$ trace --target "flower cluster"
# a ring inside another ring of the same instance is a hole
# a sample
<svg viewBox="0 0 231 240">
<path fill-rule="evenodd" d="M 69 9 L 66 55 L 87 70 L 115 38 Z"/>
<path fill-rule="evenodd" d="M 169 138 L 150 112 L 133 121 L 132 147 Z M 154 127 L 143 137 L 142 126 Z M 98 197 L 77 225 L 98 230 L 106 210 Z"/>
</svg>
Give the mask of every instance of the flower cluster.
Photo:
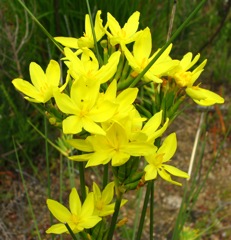
<svg viewBox="0 0 231 240">
<path fill-rule="evenodd" d="M 62 122 L 62 130 L 64 134 L 70 134 L 74 137 L 68 140 L 69 144 L 77 150 L 77 154 L 69 157 L 70 160 L 86 162 L 86 167 L 90 167 L 109 164 L 113 172 L 114 182 L 107 186 L 102 194 L 96 184 L 93 185 L 93 192 L 89 193 L 82 206 L 75 188 L 70 195 L 70 211 L 52 199 L 47 201 L 48 207 L 55 217 L 62 223 L 53 226 L 46 231 L 50 233 L 60 233 L 68 232 L 64 223 L 68 223 L 73 232 L 78 232 L 96 225 L 102 217 L 113 213 L 114 205 L 110 203 L 114 193 L 114 186 L 121 191 L 126 191 L 136 188 L 140 181 L 147 181 L 156 179 L 158 175 L 165 180 L 177 185 L 182 184 L 172 179 L 170 174 L 177 177 L 188 178 L 188 174 L 166 163 L 170 161 L 176 151 L 177 145 L 176 133 L 173 133 L 166 137 L 162 144 L 160 139 L 171 121 L 176 117 L 178 109 L 187 95 L 200 105 L 206 106 L 223 103 L 224 99 L 211 91 L 201 88 L 200 84 L 194 85 L 204 68 L 206 60 L 191 70 L 198 61 L 200 56 L 199 54 L 193 58 L 192 53 L 187 53 L 181 60 L 171 59 L 170 54 L 173 44 L 169 45 L 135 85 L 136 79 L 156 56 L 161 49 L 157 49 L 152 55 L 152 39 L 150 29 L 138 30 L 140 13 L 138 12 L 133 13 L 124 26 L 120 26 L 116 19 L 108 12 L 105 26 L 101 18 L 101 11 L 97 11 L 95 19 L 95 23 L 92 30 L 89 14 L 85 19 L 85 33 L 81 38 L 61 37 L 54 38 L 64 47 L 64 56 L 63 60 L 67 68 L 66 82 L 60 87 L 60 66 L 56 61 L 51 60 L 45 72 L 34 62 L 30 64 L 30 73 L 32 84 L 19 78 L 13 80 L 14 86 L 25 95 L 26 99 L 33 102 L 44 103 L 50 102 L 49 107 L 57 109 L 62 113 L 62 118 L 52 115 L 56 122 Z M 145 160 L 144 169 L 140 170 L 140 163 Z"/>
</svg>

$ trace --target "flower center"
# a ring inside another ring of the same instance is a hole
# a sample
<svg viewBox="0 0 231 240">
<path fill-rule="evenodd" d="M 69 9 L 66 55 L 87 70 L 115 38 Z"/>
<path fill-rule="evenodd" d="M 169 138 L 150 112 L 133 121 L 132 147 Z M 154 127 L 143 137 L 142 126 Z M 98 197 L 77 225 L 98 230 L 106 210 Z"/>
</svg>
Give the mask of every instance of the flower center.
<svg viewBox="0 0 231 240">
<path fill-rule="evenodd" d="M 143 58 L 140 65 L 141 69 L 143 69 L 147 66 L 148 62 L 147 58 Z"/>
<path fill-rule="evenodd" d="M 191 79 L 192 77 L 192 73 L 190 72 L 178 72 L 180 73 L 176 73 L 174 76 L 176 83 L 181 87 L 185 87 L 189 85 L 190 85 Z"/>
<path fill-rule="evenodd" d="M 122 28 L 120 34 L 121 38 L 126 38 L 126 31 L 123 29 Z"/>
<path fill-rule="evenodd" d="M 102 200 L 98 200 L 100 201 L 97 201 L 96 205 L 96 209 L 100 211 L 101 210 L 103 209 L 104 203 Z"/>
<path fill-rule="evenodd" d="M 46 83 L 45 83 L 40 87 L 39 91 L 40 89 L 40 92 L 44 94 L 45 93 L 46 93 L 49 88 L 49 85 Z"/>
<path fill-rule="evenodd" d="M 156 155 L 154 164 L 157 168 L 161 167 L 163 160 L 164 153 L 160 154 L 158 154 Z"/>
<path fill-rule="evenodd" d="M 74 224 L 78 224 L 79 222 L 79 220 L 78 215 L 77 217 L 74 213 L 73 215 L 72 213 L 71 220 Z"/>
</svg>

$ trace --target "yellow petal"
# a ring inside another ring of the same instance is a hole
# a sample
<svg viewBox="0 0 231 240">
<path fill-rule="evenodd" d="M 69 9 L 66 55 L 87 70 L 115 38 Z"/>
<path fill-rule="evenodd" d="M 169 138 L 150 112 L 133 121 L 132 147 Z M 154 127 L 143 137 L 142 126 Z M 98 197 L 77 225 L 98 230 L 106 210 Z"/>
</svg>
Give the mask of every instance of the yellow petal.
<svg viewBox="0 0 231 240">
<path fill-rule="evenodd" d="M 43 97 L 41 93 L 30 83 L 29 82 L 19 78 L 17 78 L 13 80 L 12 83 L 15 87 L 18 90 L 24 94 L 28 96 L 37 100 L 39 101 L 37 102 L 43 102 Z"/>
<path fill-rule="evenodd" d="M 177 142 L 176 135 L 177 134 L 173 133 L 169 135 L 165 138 L 165 139 L 160 148 L 158 149 L 157 154 L 163 154 L 163 162 L 169 161 L 171 159 L 175 152 L 177 147 Z"/>
<path fill-rule="evenodd" d="M 165 164 L 163 164 L 162 167 L 171 174 L 175 176 L 181 177 L 184 178 L 189 178 L 189 175 L 185 172 L 175 167 Z"/>
<path fill-rule="evenodd" d="M 100 83 L 104 83 L 111 79 L 114 76 L 115 72 L 116 72 L 120 57 L 121 54 L 120 51 L 117 51 L 111 55 L 109 59 L 107 64 L 102 66 L 98 72 L 97 73 L 95 77 L 97 78 L 95 79 L 100 79 Z"/>
<path fill-rule="evenodd" d="M 161 111 L 153 115 L 148 121 L 145 125 L 142 130 L 142 132 L 146 133 L 148 135 L 151 133 L 156 131 L 159 127 L 161 123 L 162 119 L 162 111 L 163 113 L 162 109 Z"/>
<path fill-rule="evenodd" d="M 209 106 L 213 105 L 217 103 L 220 104 L 224 103 L 224 98 L 221 97 L 217 94 L 211 91 L 201 88 L 197 86 L 192 86 L 194 87 L 190 87 L 186 88 L 186 93 L 199 105 L 205 106 Z"/>
<path fill-rule="evenodd" d="M 115 206 L 115 203 L 111 203 L 113 204 L 105 205 L 102 210 L 95 209 L 95 213 L 99 216 L 102 217 L 107 216 L 113 214 Z M 122 202 L 121 205 L 122 207 Z"/>
<path fill-rule="evenodd" d="M 49 229 L 46 230 L 47 235 L 48 234 L 52 233 L 57 234 L 61 234 L 69 231 L 67 230 L 66 226 L 62 223 L 59 223 L 57 224 L 52 225 Z"/>
<path fill-rule="evenodd" d="M 125 31 L 127 36 L 130 36 L 136 33 L 137 29 L 138 29 L 139 23 L 140 12 L 137 11 L 133 13 L 129 18 L 127 22 L 124 26 L 123 30 Z"/>
<path fill-rule="evenodd" d="M 67 94 L 61 93 L 57 90 L 58 91 L 54 91 L 54 97 L 57 105 L 60 110 L 64 113 L 69 114 L 73 114 L 78 112 L 79 110 L 79 109 L 75 103 L 73 101 Z"/>
<path fill-rule="evenodd" d="M 71 215 L 70 211 L 64 206 L 63 205 L 56 201 L 51 199 L 47 199 L 47 205 L 49 209 L 55 218 L 61 222 L 64 223 L 68 221 L 70 219 Z"/>
<path fill-rule="evenodd" d="M 147 181 L 151 180 L 156 179 L 157 175 L 157 170 L 155 166 L 151 164 L 148 164 L 144 169 L 145 173 L 145 177 L 144 175 L 145 181 Z"/>
<path fill-rule="evenodd" d="M 46 70 L 46 75 L 50 86 L 54 86 L 58 87 L 60 82 L 61 73 L 59 64 L 57 64 L 59 63 L 53 60 L 50 60 L 50 61 Z"/>
<path fill-rule="evenodd" d="M 79 216 L 81 212 L 81 202 L 77 191 L 76 188 L 72 188 L 72 190 L 69 196 L 69 204 L 71 213 L 77 216 Z"/>
<path fill-rule="evenodd" d="M 91 119 L 88 117 L 84 117 L 82 120 L 83 128 L 87 131 L 93 134 L 105 135 L 106 134 L 104 130 L 96 123 Z"/>
<path fill-rule="evenodd" d="M 159 175 L 165 180 L 171 183 L 176 185 L 181 186 L 182 184 L 173 180 L 172 179 L 170 175 L 171 174 L 169 174 L 162 168 L 158 168 L 158 170 L 157 170 Z"/>
<path fill-rule="evenodd" d="M 85 17 L 85 33 L 88 38 L 92 38 L 92 27 L 91 26 L 89 14 L 86 14 Z"/>
<path fill-rule="evenodd" d="M 100 188 L 98 186 L 94 181 L 93 183 L 93 187 L 94 199 L 97 200 L 101 200 L 102 195 L 101 194 Z"/>
<path fill-rule="evenodd" d="M 91 152 L 93 151 L 92 144 L 91 146 L 90 142 L 85 139 L 84 140 L 82 139 L 70 139 L 66 141 L 68 142 L 66 143 L 68 143 L 75 148 L 82 151 L 87 152 Z"/>
<path fill-rule="evenodd" d="M 119 102 L 120 106 L 123 105 L 121 106 L 126 106 L 133 103 L 135 100 L 137 96 L 139 90 L 137 89 L 139 88 L 130 88 L 126 89 L 119 94 L 117 98 L 117 102 Z"/>
<path fill-rule="evenodd" d="M 101 12 L 99 9 L 96 14 L 95 21 L 95 32 L 97 41 L 98 41 L 105 35 L 105 31 L 103 27 L 102 22 L 103 22 L 101 18 L 100 19 Z"/>
<path fill-rule="evenodd" d="M 113 182 L 111 182 L 107 184 L 102 193 L 102 199 L 103 199 L 105 204 L 109 204 L 112 200 L 114 195 L 114 189 L 115 183 Z"/>
<path fill-rule="evenodd" d="M 55 37 L 54 39 L 58 42 L 62 44 L 63 46 L 71 48 L 78 49 L 77 38 L 67 37 Z"/>
<path fill-rule="evenodd" d="M 111 159 L 113 155 L 112 151 L 106 151 L 102 152 L 95 152 L 92 154 L 91 155 L 87 164 L 86 167 L 95 166 L 102 164 L 107 164 Z"/>
<path fill-rule="evenodd" d="M 183 70 L 187 71 L 191 65 L 192 56 L 193 56 L 191 52 L 187 52 L 189 53 L 185 54 L 180 62 L 180 66 L 181 66 Z"/>
<path fill-rule="evenodd" d="M 94 210 L 94 197 L 93 192 L 90 192 L 87 196 L 82 206 L 81 216 L 84 218 L 92 215 Z"/>
<path fill-rule="evenodd" d="M 83 162 L 83 161 L 87 161 L 91 158 L 92 154 L 91 152 L 90 154 L 86 154 L 76 155 L 68 157 L 70 160 L 78 161 Z"/>
<path fill-rule="evenodd" d="M 103 122 L 109 120 L 115 113 L 117 109 L 117 105 L 108 101 L 103 101 L 99 106 L 95 107 L 90 111 L 89 116 L 94 122 Z"/>
<path fill-rule="evenodd" d="M 146 59 L 146 61 L 149 57 L 151 52 L 152 46 L 152 42 L 150 30 L 148 27 L 142 31 L 137 39 L 134 44 L 133 51 L 135 59 L 141 63 Z"/>
<path fill-rule="evenodd" d="M 107 20 L 109 28 L 112 34 L 113 35 L 117 35 L 119 31 L 120 33 L 121 29 L 121 28 L 117 20 L 109 13 L 107 13 Z"/>
<path fill-rule="evenodd" d="M 113 157 L 112 158 L 112 166 L 120 166 L 124 164 L 129 160 L 130 156 L 128 153 L 127 153 L 116 151 Z"/>
<path fill-rule="evenodd" d="M 36 89 L 37 87 L 38 91 L 41 91 L 41 87 L 42 89 L 47 83 L 47 79 L 45 74 L 41 67 L 36 63 L 35 62 L 31 62 L 29 68 L 30 75 L 31 79 L 32 82 Z"/>
<path fill-rule="evenodd" d="M 93 228 L 96 224 L 102 220 L 102 218 L 98 216 L 94 215 L 90 216 L 82 220 L 79 224 L 79 226 L 81 226 L 85 228 L 86 229 Z"/>
<path fill-rule="evenodd" d="M 161 128 L 154 132 L 150 135 L 149 134 L 148 142 L 153 143 L 155 139 L 156 139 L 161 136 L 162 136 L 162 135 L 166 130 L 168 126 L 169 120 L 167 117 L 165 124 L 164 122 L 163 128 L 162 126 Z"/>
<path fill-rule="evenodd" d="M 63 120 L 62 124 L 63 126 L 63 132 L 66 134 L 76 134 L 82 131 L 82 129 L 83 125 L 81 120 L 78 116 L 74 115 L 70 116 Z"/>
</svg>

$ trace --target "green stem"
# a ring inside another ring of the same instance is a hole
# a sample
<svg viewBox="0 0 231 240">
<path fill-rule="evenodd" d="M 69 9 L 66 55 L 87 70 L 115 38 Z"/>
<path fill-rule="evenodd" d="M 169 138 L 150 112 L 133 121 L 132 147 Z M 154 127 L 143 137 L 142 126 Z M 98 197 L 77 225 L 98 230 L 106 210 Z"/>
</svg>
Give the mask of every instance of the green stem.
<svg viewBox="0 0 231 240">
<path fill-rule="evenodd" d="M 150 227 L 149 225 L 150 231 L 149 229 L 150 240 L 154 239 L 153 238 L 154 228 L 154 183 L 155 183 L 153 179 L 151 182 L 150 202 Z"/>
<path fill-rule="evenodd" d="M 118 88 L 118 90 L 122 90 L 128 88 L 130 85 L 130 88 L 134 80 L 134 77 L 131 76 L 131 74 L 128 75 L 130 76 L 126 77 L 128 78 L 122 81 L 123 82 L 119 81 L 118 84 L 117 90 Z"/>
<path fill-rule="evenodd" d="M 80 185 L 82 197 L 82 201 L 83 203 L 86 198 L 86 194 L 85 181 L 85 177 L 84 172 L 85 168 L 84 167 L 84 163 L 82 162 L 77 163 L 79 164 L 79 168 L 80 180 Z"/>
<path fill-rule="evenodd" d="M 122 199 L 122 195 L 124 195 L 118 190 L 118 186 L 117 188 L 117 196 L 115 205 L 114 214 L 113 214 L 110 226 L 107 240 L 112 240 L 114 232 L 116 226 L 116 222 L 118 217 L 119 212 Z"/>
<path fill-rule="evenodd" d="M 68 223 L 65 223 L 65 225 L 68 231 L 72 237 L 72 239 L 77 240 L 76 236 L 75 235 L 69 226 Z"/>
<path fill-rule="evenodd" d="M 193 11 L 180 26 L 174 33 L 172 36 L 165 44 L 156 55 L 152 60 L 145 68 L 134 80 L 131 84 L 130 87 L 134 87 L 141 79 L 145 74 L 151 67 L 161 55 L 167 48 L 175 39 L 181 32 L 191 20 L 200 9 L 206 1 L 207 0 L 202 0 Z"/>
<path fill-rule="evenodd" d="M 140 221 L 137 234 L 136 240 L 140 240 L 141 238 L 141 236 L 143 228 L 146 212 L 149 200 L 149 198 L 151 190 L 152 181 L 149 181 L 148 184 L 146 191 L 145 197 L 142 210 L 141 213 Z"/>
<path fill-rule="evenodd" d="M 103 181 L 103 188 L 105 188 L 108 183 L 108 164 L 105 164 L 104 166 Z"/>
</svg>

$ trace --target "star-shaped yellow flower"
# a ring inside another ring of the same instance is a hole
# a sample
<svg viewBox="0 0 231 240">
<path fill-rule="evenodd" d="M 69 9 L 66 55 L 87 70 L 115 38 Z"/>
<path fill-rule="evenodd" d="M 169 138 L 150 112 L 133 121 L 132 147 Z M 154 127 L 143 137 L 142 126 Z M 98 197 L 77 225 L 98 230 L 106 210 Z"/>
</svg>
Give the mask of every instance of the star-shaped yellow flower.
<svg viewBox="0 0 231 240">
<path fill-rule="evenodd" d="M 101 84 L 106 82 L 113 77 L 117 69 L 117 66 L 119 62 L 120 56 L 120 52 L 118 51 L 113 53 L 109 58 L 107 63 L 101 67 L 100 67 L 97 59 L 92 51 L 88 49 L 84 49 L 80 59 L 74 52 L 68 48 L 65 48 L 64 50 L 66 57 L 65 59 L 69 61 L 65 61 L 69 69 L 71 75 L 74 79 L 78 79 L 80 77 L 84 77 L 88 79 L 93 81 L 97 81 Z"/>
<path fill-rule="evenodd" d="M 127 59 L 129 63 L 129 64 L 132 68 L 137 74 L 141 73 L 144 69 L 155 56 L 158 52 L 159 50 L 155 52 L 152 56 L 150 56 L 152 49 L 152 42 L 150 30 L 147 26 L 141 33 L 140 33 L 135 42 L 133 48 L 133 53 L 132 53 L 128 50 L 126 46 L 122 46 L 122 48 Z M 175 60 L 172 60 L 169 56 L 172 47 L 172 43 L 169 46 L 162 54 L 152 66 L 145 74 L 143 78 L 146 81 L 153 81 L 157 83 L 162 83 L 162 81 L 161 77 L 165 75 L 167 75 L 168 71 L 169 71 L 178 65 L 179 61 Z"/>
<path fill-rule="evenodd" d="M 137 31 L 139 24 L 139 19 L 140 13 L 137 11 L 130 16 L 128 20 L 125 24 L 123 28 L 121 28 L 117 20 L 109 13 L 107 15 L 107 22 L 106 26 L 108 26 L 110 30 L 110 33 L 108 30 L 106 33 L 112 46 L 117 45 L 115 44 L 125 45 L 130 43 L 134 41 L 137 37 L 139 33 Z"/>
<path fill-rule="evenodd" d="M 97 135 L 89 136 L 86 140 L 76 139 L 67 141 L 74 147 L 80 150 L 88 152 L 92 152 L 93 153 L 72 156 L 68 159 L 79 161 L 88 161 L 86 167 L 92 166 L 96 166 L 102 164 L 106 164 L 111 161 L 112 166 L 118 166 L 122 165 L 128 161 L 131 156 L 143 156 L 147 154 L 151 154 L 154 150 L 153 144 L 148 143 L 145 141 L 140 141 L 138 138 L 137 141 L 129 141 L 128 135 L 128 130 L 119 124 L 115 122 L 109 128 L 105 130 L 106 132 L 105 136 L 101 135 Z"/>
<path fill-rule="evenodd" d="M 85 31 L 84 36 L 79 38 L 79 39 L 71 37 L 55 37 L 54 39 L 58 42 L 62 44 L 63 46 L 75 49 L 84 48 L 93 48 L 94 46 L 94 42 L 90 20 L 89 14 L 86 14 L 85 17 Z M 102 24 L 102 19 L 100 18 L 101 12 L 99 9 L 96 14 L 95 20 L 95 24 L 94 29 L 96 36 L 96 40 L 97 42 L 104 36 L 105 32 L 104 28 Z"/>
<path fill-rule="evenodd" d="M 81 132 L 83 128 L 90 133 L 101 134 L 106 135 L 105 131 L 96 123 L 98 123 L 106 121 L 111 118 L 114 114 L 116 110 L 117 106 L 109 101 L 105 101 L 98 104 L 97 100 L 99 95 L 99 82 L 94 82 L 88 81 L 83 78 L 74 81 L 71 88 L 70 97 L 67 94 L 61 93 L 58 91 L 54 92 L 55 101 L 58 107 L 63 113 L 70 114 L 67 118 L 63 120 L 63 132 L 66 134 L 75 134 Z"/>
<path fill-rule="evenodd" d="M 86 198 L 82 206 L 77 190 L 73 187 L 69 197 L 69 203 L 70 211 L 64 206 L 58 202 L 54 200 L 50 199 L 47 200 L 47 205 L 50 211 L 56 219 L 62 222 L 57 224 L 52 225 L 49 229 L 47 229 L 46 233 L 51 233 L 58 234 L 67 233 L 68 231 L 65 225 L 66 222 L 75 234 L 84 230 L 84 229 L 88 229 L 94 227 L 101 219 L 100 217 L 94 214 L 94 197 L 93 193 L 89 193 Z"/>
<path fill-rule="evenodd" d="M 213 105 L 217 103 L 220 104 L 224 103 L 224 99 L 217 94 L 213 92 L 199 87 L 200 84 L 196 85 L 198 86 L 193 86 L 193 85 L 203 71 L 206 64 L 207 60 L 205 60 L 197 67 L 192 71 L 188 70 L 197 63 L 200 57 L 200 54 L 197 54 L 194 58 L 193 60 L 192 55 L 192 53 L 190 52 L 186 54 L 185 54 L 178 66 L 169 73 L 169 76 L 173 77 L 178 86 L 183 88 L 186 87 L 185 91 L 188 96 L 192 98 L 194 102 L 195 102 L 199 105 L 205 106 L 209 106 Z"/>
<path fill-rule="evenodd" d="M 115 203 L 112 203 L 112 202 L 114 195 L 114 186 L 115 186 L 114 182 L 111 182 L 106 185 L 106 186 L 101 193 L 100 189 L 96 183 L 94 181 L 93 186 L 93 190 L 95 206 L 94 214 L 99 216 L 102 217 L 107 216 L 113 214 L 115 206 Z M 122 199 L 121 206 L 123 206 L 127 201 L 128 200 Z"/>
<path fill-rule="evenodd" d="M 34 62 L 30 63 L 30 67 L 29 68 L 32 84 L 20 78 L 15 78 L 12 82 L 16 89 L 26 95 L 25 98 L 29 101 L 39 103 L 45 103 L 50 100 L 53 96 L 53 91 L 59 87 L 61 74 L 60 69 L 59 63 L 51 59 L 45 73 L 42 69 L 38 64 Z M 58 90 L 63 91 L 68 81 L 66 81 L 66 83 Z"/>
<path fill-rule="evenodd" d="M 144 170 L 145 172 L 145 181 L 156 179 L 158 174 L 165 180 L 171 183 L 181 186 L 182 184 L 173 180 L 172 179 L 170 175 L 171 174 L 178 177 L 187 178 L 189 177 L 188 174 L 174 167 L 164 163 L 170 161 L 176 150 L 177 146 L 176 134 L 172 133 L 165 139 L 162 145 L 158 150 L 156 147 L 156 151 L 155 153 L 148 156 L 145 156 L 145 158 L 148 163 Z"/>
<path fill-rule="evenodd" d="M 192 71 L 188 71 L 189 69 L 197 63 L 200 57 L 200 54 L 198 54 L 193 58 L 192 59 L 193 56 L 191 52 L 190 52 L 186 54 L 185 54 L 179 64 L 176 68 L 172 70 L 169 75 L 174 78 L 178 86 L 183 87 L 191 87 L 198 78 L 203 71 L 206 64 L 207 60 L 205 60 L 197 67 Z"/>
</svg>

